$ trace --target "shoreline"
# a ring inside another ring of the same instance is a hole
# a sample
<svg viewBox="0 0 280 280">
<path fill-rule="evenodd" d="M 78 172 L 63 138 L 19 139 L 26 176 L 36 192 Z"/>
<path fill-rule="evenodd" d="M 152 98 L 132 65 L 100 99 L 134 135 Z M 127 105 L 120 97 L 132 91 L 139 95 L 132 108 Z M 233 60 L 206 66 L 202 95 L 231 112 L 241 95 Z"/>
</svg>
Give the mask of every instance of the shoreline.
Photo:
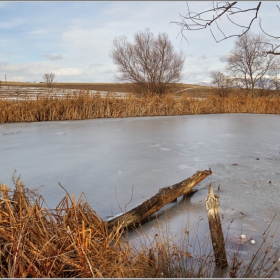
<svg viewBox="0 0 280 280">
<path fill-rule="evenodd" d="M 221 97 L 217 95 L 211 95 L 203 99 L 200 99 L 183 95 L 179 97 L 173 95 L 159 96 L 136 97 L 132 95 L 125 96 L 121 98 L 111 94 L 103 95 L 80 92 L 79 94 L 67 95 L 63 98 L 44 96 L 39 96 L 34 100 L 15 100 L 11 101 L 5 100 L 0 100 L 0 123 L 29 122 L 67 120 L 82 120 L 102 118 L 114 118 L 165 116 L 191 115 L 208 114 L 239 113 L 262 114 L 280 114 L 280 96 L 270 97 L 266 96 L 256 97 L 242 93 L 231 94 L 226 97 Z"/>
</svg>

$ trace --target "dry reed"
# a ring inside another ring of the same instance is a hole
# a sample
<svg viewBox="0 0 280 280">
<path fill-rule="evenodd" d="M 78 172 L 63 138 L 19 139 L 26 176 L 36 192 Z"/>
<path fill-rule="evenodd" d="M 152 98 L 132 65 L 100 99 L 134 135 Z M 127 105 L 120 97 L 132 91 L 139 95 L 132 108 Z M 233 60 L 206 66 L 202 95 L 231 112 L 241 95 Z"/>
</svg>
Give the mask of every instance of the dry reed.
<svg viewBox="0 0 280 280">
<path fill-rule="evenodd" d="M 42 197 L 24 187 L 18 178 L 14 192 L 5 185 L 0 185 L 0 249 L 0 277 L 7 278 L 45 277 L 49 278 L 56 277 L 118 277 L 133 276 L 131 272 L 125 273 L 126 261 L 126 250 L 121 242 L 121 232 L 116 228 L 113 232 L 108 233 L 107 226 L 90 207 L 81 197 L 75 202 L 74 196 L 70 197 L 68 193 L 54 210 L 43 208 L 44 201 Z M 120 271 L 120 266 L 124 267 Z"/>
<path fill-rule="evenodd" d="M 90 95 L 88 91 L 81 91 L 73 95 L 66 95 L 62 98 L 56 97 L 42 97 L 38 96 L 37 100 L 0 100 L 0 123 L 21 122 L 47 121 L 62 120 L 78 120 L 100 118 L 118 118 L 148 116 L 167 116 L 180 115 L 203 114 L 234 113 L 280 114 L 280 96 L 269 96 L 253 97 L 249 94 L 237 93 L 231 94 L 226 97 L 221 97 L 217 95 L 210 95 L 204 99 L 194 98 L 190 98 L 185 95 L 176 98 L 174 95 L 136 97 L 132 94 L 123 98 L 114 97 L 109 93 L 104 97 L 98 94 Z"/>
<path fill-rule="evenodd" d="M 181 245 L 175 242 L 167 227 L 163 234 L 155 234 L 153 241 L 147 237 L 148 242 L 132 246 L 119 229 L 115 227 L 113 231 L 108 232 L 107 225 L 88 204 L 82 194 L 76 202 L 73 195 L 71 196 L 67 193 L 55 209 L 46 209 L 43 197 L 25 187 L 18 178 L 15 182 L 15 188 L 12 192 L 6 185 L 0 185 L 0 278 L 25 278 L 29 277 L 44 278 L 66 278 L 71 277 L 112 278 L 133 278 L 176 277 L 180 278 L 209 277 L 213 275 L 215 262 L 212 251 L 207 249 L 211 243 L 203 244 L 195 252 L 190 250 L 194 241 L 189 232 L 183 229 L 185 238 L 181 241 Z M 273 261 L 279 254 L 279 250 L 271 254 L 271 246 L 265 242 L 271 234 L 268 230 L 264 237 L 264 241 L 258 249 L 249 263 L 244 263 L 237 252 L 229 262 L 230 265 L 224 276 L 239 277 L 279 277 L 279 261 Z"/>
</svg>

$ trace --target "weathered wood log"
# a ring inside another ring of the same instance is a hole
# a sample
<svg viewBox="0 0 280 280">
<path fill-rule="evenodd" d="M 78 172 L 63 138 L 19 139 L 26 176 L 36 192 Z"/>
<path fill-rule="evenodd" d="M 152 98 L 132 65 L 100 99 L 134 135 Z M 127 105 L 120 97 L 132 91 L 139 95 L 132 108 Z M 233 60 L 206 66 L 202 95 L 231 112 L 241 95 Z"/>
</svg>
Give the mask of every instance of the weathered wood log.
<svg viewBox="0 0 280 280">
<path fill-rule="evenodd" d="M 141 204 L 132 209 L 125 213 L 117 216 L 108 221 L 108 227 L 109 231 L 116 226 L 123 228 L 136 226 L 140 224 L 164 206 L 178 197 L 192 192 L 192 188 L 195 186 L 208 176 L 212 174 L 211 168 L 210 170 L 198 171 L 192 176 L 185 180 L 181 182 L 168 187 L 163 188 L 155 195 Z"/>
<path fill-rule="evenodd" d="M 225 244 L 221 223 L 220 218 L 219 207 L 219 203 L 218 196 L 214 194 L 213 189 L 211 184 L 210 182 L 208 196 L 206 199 L 206 206 L 211 236 L 215 259 L 216 266 L 220 268 L 225 268 L 228 266 L 226 254 Z"/>
</svg>

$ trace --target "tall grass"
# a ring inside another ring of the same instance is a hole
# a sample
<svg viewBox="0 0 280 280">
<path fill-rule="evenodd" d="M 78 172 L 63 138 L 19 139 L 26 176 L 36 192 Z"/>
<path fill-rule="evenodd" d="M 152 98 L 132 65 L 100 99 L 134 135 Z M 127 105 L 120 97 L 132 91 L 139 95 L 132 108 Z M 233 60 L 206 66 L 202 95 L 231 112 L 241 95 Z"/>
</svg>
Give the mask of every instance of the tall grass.
<svg viewBox="0 0 280 280">
<path fill-rule="evenodd" d="M 10 192 L 6 185 L 0 185 L 0 264 L 0 277 L 8 278 L 29 277 L 43 278 L 64 277 L 118 277 L 133 276 L 133 269 L 126 273 L 130 263 L 126 260 L 129 249 L 121 243 L 121 232 L 116 228 L 113 233 L 108 232 L 106 225 L 90 207 L 82 196 L 76 201 L 74 197 L 67 194 L 55 209 L 51 210 L 44 207 L 43 197 L 25 188 L 18 179 L 14 192 Z"/>
<path fill-rule="evenodd" d="M 214 260 L 210 242 L 198 242 L 200 247 L 195 248 L 195 231 L 199 228 L 183 229 L 181 242 L 176 242 L 168 228 L 158 232 L 151 238 L 147 235 L 145 241 L 139 239 L 139 243 L 133 246 L 116 226 L 112 232 L 108 231 L 106 222 L 101 220 L 98 215 L 88 204 L 83 195 L 77 200 L 66 192 L 65 196 L 55 209 L 46 209 L 43 197 L 25 187 L 18 178 L 15 182 L 15 187 L 13 191 L 0 183 L 0 278 L 21 278 L 34 277 L 39 278 L 98 277 L 130 278 L 175 277 L 182 278 L 205 277 L 211 277 L 216 273 Z M 263 242 L 249 261 L 245 262 L 240 258 L 238 249 L 229 262 L 229 268 L 217 275 L 225 277 L 279 277 L 279 251 L 272 252 L 270 240 L 271 232 L 267 231 L 264 235 Z M 190 231 L 194 231 L 194 236 Z"/>
<path fill-rule="evenodd" d="M 266 96 L 256 97 L 238 92 L 225 97 L 221 97 L 217 95 L 211 95 L 203 99 L 193 98 L 189 98 L 185 95 L 178 97 L 171 95 L 167 95 L 162 97 L 156 96 L 135 97 L 133 94 L 123 98 L 114 97 L 109 93 L 104 97 L 98 95 L 91 95 L 85 91 L 81 91 L 74 95 L 66 95 L 62 98 L 54 97 L 42 97 L 38 96 L 37 100 L 0 100 L 0 123 L 19 122 L 49 121 L 58 120 L 78 120 L 100 118 L 118 118 L 148 116 L 166 116 L 177 115 L 200 114 L 231 113 L 247 113 L 270 114 L 280 114 L 280 96 L 270 97 Z"/>
</svg>

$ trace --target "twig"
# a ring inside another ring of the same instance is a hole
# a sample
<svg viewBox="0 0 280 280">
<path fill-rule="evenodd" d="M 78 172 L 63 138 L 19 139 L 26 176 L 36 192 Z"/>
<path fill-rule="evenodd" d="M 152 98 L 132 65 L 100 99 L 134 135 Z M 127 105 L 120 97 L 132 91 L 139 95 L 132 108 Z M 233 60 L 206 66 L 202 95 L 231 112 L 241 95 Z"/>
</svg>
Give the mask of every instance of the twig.
<svg viewBox="0 0 280 280">
<path fill-rule="evenodd" d="M 8 133 L 5 133 L 1 130 L 0 130 L 4 135 L 17 134 L 21 132 L 22 131 Z"/>
<path fill-rule="evenodd" d="M 115 197 L 118 203 L 119 209 L 120 207 L 121 212 L 124 212 L 121 206 L 117 196 L 116 189 L 116 185 L 115 188 Z"/>
</svg>

